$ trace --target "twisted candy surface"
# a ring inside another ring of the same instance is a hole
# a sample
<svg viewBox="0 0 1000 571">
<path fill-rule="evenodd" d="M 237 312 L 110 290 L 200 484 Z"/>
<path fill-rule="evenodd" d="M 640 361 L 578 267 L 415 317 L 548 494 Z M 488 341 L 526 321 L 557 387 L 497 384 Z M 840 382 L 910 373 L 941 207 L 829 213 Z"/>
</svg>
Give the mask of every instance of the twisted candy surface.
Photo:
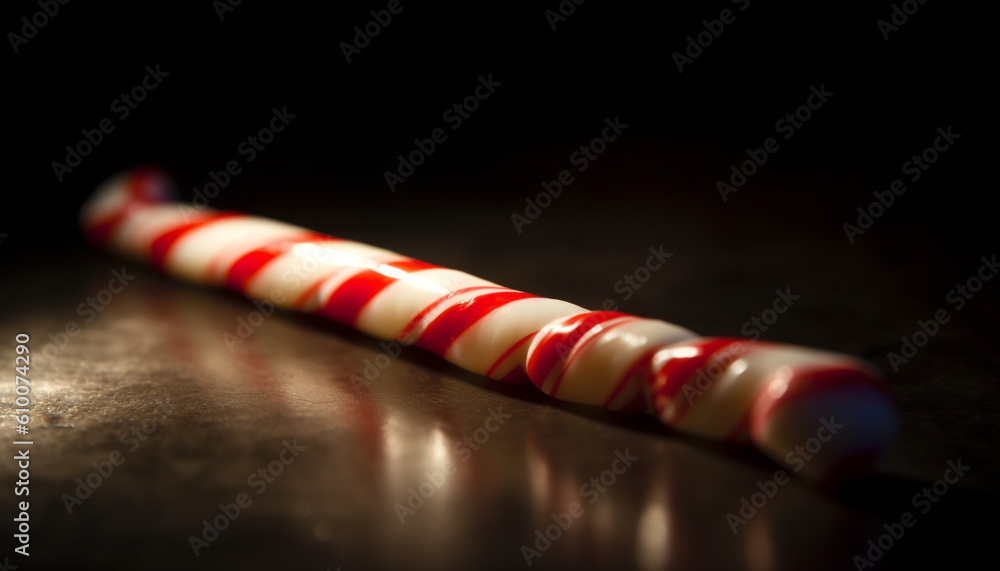
<svg viewBox="0 0 1000 571">
<path fill-rule="evenodd" d="M 276 221 L 230 212 L 219 212 L 170 202 L 167 181 L 161 173 L 145 168 L 106 181 L 81 211 L 81 221 L 87 236 L 100 245 L 143 260 L 176 277 L 206 285 L 223 286 L 288 309 L 320 314 L 373 336 L 418 346 L 470 371 L 504 382 L 532 382 L 551 397 L 628 412 L 650 411 L 671 428 L 715 440 L 749 440 L 778 462 L 788 462 L 808 478 L 832 480 L 865 472 L 895 437 L 897 415 L 893 399 L 873 368 L 854 358 L 795 346 L 722 338 L 704 338 L 671 323 L 607 311 L 592 312 L 570 303 L 518 292 L 456 270 L 439 267 L 365 244 L 324 235 Z"/>
</svg>

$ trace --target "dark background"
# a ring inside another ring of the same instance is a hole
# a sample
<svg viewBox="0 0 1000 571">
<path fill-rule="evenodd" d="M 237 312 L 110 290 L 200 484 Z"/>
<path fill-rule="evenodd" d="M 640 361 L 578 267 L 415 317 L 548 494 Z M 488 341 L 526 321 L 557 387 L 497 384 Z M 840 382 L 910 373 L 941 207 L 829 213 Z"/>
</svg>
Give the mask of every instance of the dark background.
<svg viewBox="0 0 1000 571">
<path fill-rule="evenodd" d="M 211 3 L 69 3 L 16 52 L 6 49 L 8 206 L 0 214 L 3 319 L 11 330 L 30 332 L 39 346 L 99 286 L 118 259 L 92 251 L 75 226 L 78 208 L 102 179 L 141 164 L 158 164 L 176 177 L 181 199 L 189 200 L 227 161 L 240 159 L 244 170 L 210 203 L 213 208 L 242 210 L 399 251 L 510 286 L 595 308 L 613 298 L 623 311 L 666 319 L 706 334 L 740 336 L 743 322 L 770 306 L 775 288 L 789 287 L 803 298 L 763 336 L 867 357 L 886 372 L 904 415 L 899 443 L 878 476 L 845 493 L 817 493 L 801 482 L 781 524 L 767 530 L 776 547 L 770 557 L 698 541 L 689 553 L 716 549 L 728 566 L 793 568 L 811 560 L 797 548 L 803 527 L 830 568 L 853 568 L 850 556 L 865 544 L 826 526 L 879 530 L 880 518 L 894 519 L 921 484 L 940 478 L 946 460 L 964 459 L 975 467 L 929 522 L 878 566 L 979 561 L 993 521 L 998 471 L 992 444 L 997 438 L 996 282 L 991 282 L 897 373 L 886 360 L 997 249 L 988 121 L 994 98 L 984 15 L 954 3 L 927 1 L 887 42 L 875 24 L 892 13 L 889 2 L 862 5 L 751 2 L 745 11 L 727 1 L 683 6 L 589 0 L 552 31 L 543 11 L 558 9 L 555 0 L 528 7 L 410 2 L 349 64 L 339 48 L 386 3 L 242 3 L 220 20 Z M 188 565 L 182 538 L 245 470 L 170 510 L 172 488 L 150 476 L 192 454 L 208 471 L 231 457 L 201 454 L 183 444 L 206 437 L 179 421 L 184 415 L 147 410 L 177 438 L 150 456 L 114 501 L 66 524 L 58 496 L 92 459 L 107 456 L 99 437 L 68 438 L 51 449 L 80 454 L 74 461 L 49 458 L 37 474 L 53 511 L 39 523 L 38 540 L 52 562 L 57 556 L 56 535 L 74 536 L 71 552 L 102 566 L 126 555 Z M 530 425 L 559 445 L 546 457 L 560 467 L 565 454 L 586 477 L 619 442 L 663 454 L 664 463 L 710 452 L 674 481 L 697 486 L 717 471 L 731 474 L 714 482 L 719 514 L 774 468 L 755 456 L 679 440 L 644 421 L 560 406 L 525 390 L 512 393 L 414 354 L 404 355 L 407 370 L 393 374 L 401 384 L 420 369 L 452 389 L 443 392 L 456 411 L 496 398 L 540 424 Z M 387 507 L 398 490 L 330 518 L 337 533 L 359 532 L 333 550 L 342 557 L 299 545 L 298 556 L 282 551 L 300 541 L 275 533 L 280 515 L 229 535 L 233 544 L 212 551 L 211 567 L 261 565 L 377 567 L 403 560 L 384 559 L 386 551 L 409 546 L 413 567 L 521 566 L 516 549 L 539 523 L 524 523 L 515 508 L 455 540 L 470 551 L 422 549 L 363 531 L 395 526 Z M 141 378 L 161 379 L 139 396 L 157 403 L 156 383 L 174 396 L 186 369 L 153 371 L 121 355 L 151 360 L 162 340 L 150 327 L 124 336 L 106 319 L 86 331 L 87 349 L 77 346 L 40 370 L 49 382 L 89 388 L 79 398 L 104 398 Z M 157 324 L 156 299 L 198 309 L 208 317 L 206 344 L 250 307 L 237 300 L 141 273 L 139 301 L 114 311 Z M 737 192 L 724 202 L 715 187 L 731 167 L 773 135 L 776 120 L 805 102 L 812 86 L 823 86 L 835 95 Z M 613 117 L 628 124 L 627 130 L 536 221 L 516 233 L 511 218 Z M 843 224 L 903 175 L 900 167 L 933 142 L 939 127 L 962 134 L 957 143 L 851 245 Z M 334 367 L 340 380 L 378 350 L 377 342 L 292 316 L 280 315 L 271 351 L 292 351 L 289 338 L 320 351 L 329 342 L 346 356 Z M 60 183 L 50 166 L 104 117 L 115 117 L 109 105 L 157 64 L 170 75 Z M 391 192 L 382 176 L 415 141 L 444 126 L 449 137 L 411 177 Z M 51 414 L 111 435 L 132 415 L 51 398 Z M 612 285 L 644 260 L 650 245 L 675 253 L 667 270 L 623 300 Z M 444 109 L 472 94 L 480 75 L 489 75 L 502 84 L 457 131 L 441 120 Z M 720 35 L 681 74 L 670 56 L 730 8 L 737 14 Z M 236 148 L 267 124 L 273 108 L 285 107 L 297 117 L 251 164 Z M 555 548 L 535 565 L 640 565 L 621 554 L 632 544 L 591 547 L 610 559 L 573 557 Z M 208 433 L 255 443 L 249 419 L 227 421 L 224 416 Z M 20 18 L 40 9 L 32 2 L 4 5 L 3 31 L 20 33 Z M 497 498 L 481 491 L 481 475 L 463 480 L 478 519 Z M 691 541 L 722 518 L 689 511 Z M 470 413 L 468 420 L 414 419 L 415 425 L 477 426 L 483 417 Z M 621 500 L 621 522 L 634 521 L 648 500 Z M 142 540 L 100 524 L 123 514 Z M 229 413 L 239 419 L 256 405 L 235 396 Z M 521 456 L 504 448 L 489 458 L 515 466 Z M 655 490 L 662 472 L 650 471 L 636 489 Z M 310 497 L 334 502 L 355 491 L 317 492 Z M 422 396 L 401 397 L 396 406 L 412 413 Z M 516 478 L 504 488 L 512 505 L 520 501 Z M 249 444 L 245 457 L 271 457 Z M 510 538 L 498 548 L 485 535 Z"/>
<path fill-rule="evenodd" d="M 523 198 L 562 170 L 571 151 L 597 134 L 604 117 L 621 115 L 633 144 L 646 143 L 653 156 L 638 158 L 624 150 L 613 153 L 563 201 L 569 210 L 587 194 L 607 210 L 712 211 L 724 227 L 730 216 L 762 216 L 780 204 L 764 190 L 783 175 L 798 177 L 789 207 L 808 211 L 815 224 L 838 225 L 900 174 L 901 163 L 932 142 L 936 128 L 951 125 L 964 137 L 958 150 L 942 161 L 879 223 L 874 235 L 909 219 L 928 217 L 926 226 L 939 226 L 986 211 L 977 181 L 987 180 L 987 163 L 975 159 L 983 147 L 988 73 L 980 65 L 976 15 L 956 6 L 926 5 L 885 42 L 875 22 L 892 14 L 891 5 L 805 7 L 753 1 L 744 12 L 728 1 L 688 8 L 605 2 L 585 3 L 553 32 L 544 15 L 547 3 L 529 9 L 492 5 L 488 8 L 403 2 L 404 10 L 348 65 L 340 49 L 382 4 L 342 3 L 320 9 L 309 4 L 240 4 L 220 21 L 210 2 L 181 9 L 170 3 L 110 4 L 85 9 L 69 4 L 15 54 L 6 53 L 10 140 L 18 158 L 10 165 L 31 184 L 22 194 L 70 216 L 97 183 L 112 173 L 149 162 L 175 172 L 184 192 L 207 181 L 208 172 L 237 157 L 236 144 L 265 125 L 272 107 L 286 107 L 299 117 L 243 178 L 278 178 L 295 197 L 328 200 L 373 225 L 383 213 L 430 211 L 443 204 L 506 212 L 523 206 Z M 724 210 L 713 186 L 744 153 L 773 134 L 775 120 L 805 102 L 810 86 L 822 84 L 836 94 Z M 442 111 L 471 93 L 480 74 L 491 74 L 504 86 L 393 196 L 381 174 L 441 122 Z M 145 66 L 160 64 L 171 76 L 79 166 L 59 184 L 50 164 L 109 112 L 110 103 L 141 80 Z M 726 8 L 735 10 L 736 21 L 680 74 L 670 56 Z M 262 210 L 281 207 L 272 195 L 248 197 L 252 185 L 242 180 L 217 199 L 220 206 L 252 204 Z M 657 179 L 657 188 L 592 183 L 599 176 L 626 176 L 641 165 Z M 10 4 L 7 29 L 16 30 L 18 16 L 34 13 L 33 3 Z M 941 235 L 965 243 L 977 241 L 980 224 L 962 223 L 960 236 Z M 7 227 L 19 230 L 38 226 L 23 216 L 13 216 Z M 478 180 L 483 187 L 448 184 L 460 178 Z M 781 227 L 760 229 L 769 235 L 787 235 Z"/>
</svg>

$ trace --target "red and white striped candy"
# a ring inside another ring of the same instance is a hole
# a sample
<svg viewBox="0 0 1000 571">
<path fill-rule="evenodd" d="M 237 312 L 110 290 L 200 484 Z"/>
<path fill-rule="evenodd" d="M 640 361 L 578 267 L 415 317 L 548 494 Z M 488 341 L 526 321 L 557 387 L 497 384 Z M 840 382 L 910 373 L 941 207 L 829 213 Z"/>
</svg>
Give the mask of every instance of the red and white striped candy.
<svg viewBox="0 0 1000 571">
<path fill-rule="evenodd" d="M 498 381 L 531 382 L 552 397 L 629 412 L 649 411 L 675 429 L 715 440 L 750 440 L 771 457 L 814 479 L 835 479 L 867 471 L 896 435 L 897 413 L 893 399 L 873 368 L 850 357 L 793 346 L 704 337 L 667 322 L 606 311 L 592 312 L 570 303 L 515 291 L 455 270 L 438 267 L 372 246 L 319 234 L 291 225 L 253 216 L 201 209 L 167 201 L 167 183 L 163 175 L 147 169 L 121 175 L 105 183 L 82 209 L 81 222 L 88 236 L 96 243 L 148 262 L 177 277 L 202 284 L 226 287 L 288 309 L 317 313 L 371 335 L 421 347 L 461 367 Z"/>
</svg>

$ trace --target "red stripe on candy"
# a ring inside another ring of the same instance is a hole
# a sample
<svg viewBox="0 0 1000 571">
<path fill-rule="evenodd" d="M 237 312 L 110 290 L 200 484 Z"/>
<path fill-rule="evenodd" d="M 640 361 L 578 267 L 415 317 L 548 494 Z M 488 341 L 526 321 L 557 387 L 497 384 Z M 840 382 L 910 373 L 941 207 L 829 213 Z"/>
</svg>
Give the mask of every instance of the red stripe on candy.
<svg viewBox="0 0 1000 571">
<path fill-rule="evenodd" d="M 278 238 L 271 243 L 248 252 L 235 261 L 226 273 L 225 282 L 226 287 L 240 292 L 244 292 L 252 279 L 264 266 L 296 245 L 315 241 L 329 238 L 313 232 L 307 232 L 298 236 Z M 211 277 L 221 262 L 215 260 L 211 265 L 208 275 Z M 221 259 L 225 254 L 220 254 Z"/>
<path fill-rule="evenodd" d="M 558 326 L 547 329 L 543 336 L 538 342 L 527 365 L 527 372 L 529 376 L 537 386 L 541 387 L 559 361 L 567 356 L 573 347 L 589 330 L 598 325 L 609 320 L 627 315 L 623 313 L 606 311 L 597 311 L 578 314 L 562 321 Z M 560 347 L 564 347 L 564 351 L 559 351 Z"/>
<path fill-rule="evenodd" d="M 628 381 L 633 377 L 641 374 L 644 368 L 648 375 L 652 377 L 650 362 L 651 358 L 657 349 L 654 348 L 642 354 L 625 372 L 616 384 L 614 389 L 607 398 L 603 405 L 606 408 L 610 408 L 612 403 L 617 397 L 628 385 Z M 626 403 L 627 405 L 632 403 Z"/>
<path fill-rule="evenodd" d="M 164 175 L 151 166 L 142 166 L 132 170 L 128 185 L 127 191 L 133 202 L 155 202 L 163 199 L 160 193 L 146 188 L 146 185 L 162 182 Z"/>
<path fill-rule="evenodd" d="M 443 303 L 457 295 L 461 295 L 473 291 L 485 289 L 495 289 L 499 286 L 473 286 L 456 290 L 437 299 L 429 304 L 416 315 L 403 329 L 397 337 L 400 342 L 408 339 L 413 331 L 429 313 Z"/>
<path fill-rule="evenodd" d="M 533 338 L 537 334 L 537 330 L 525 336 L 510 347 L 498 358 L 485 374 L 485 376 L 491 378 L 496 369 L 522 345 Z M 520 369 L 520 366 L 515 366 L 515 369 Z M 505 380 L 506 378 L 500 380 Z"/>
<path fill-rule="evenodd" d="M 706 350 L 705 357 L 700 366 L 688 372 L 687 378 L 678 377 L 670 381 L 670 389 L 656 395 L 661 395 L 661 402 L 664 397 L 674 406 L 671 424 L 676 425 L 691 410 L 695 401 L 691 398 L 678 399 L 677 397 L 685 386 L 692 386 L 699 393 L 704 390 L 697 385 L 698 381 L 704 377 L 708 386 L 712 386 L 719 377 L 738 359 L 748 354 L 756 348 L 762 347 L 769 344 L 762 342 L 749 342 L 744 340 L 723 338 L 714 340 L 724 344 L 715 346 L 716 350 L 710 353 Z M 713 366 L 718 368 L 717 372 L 712 373 Z M 658 401 L 654 396 L 654 402 Z"/>
<path fill-rule="evenodd" d="M 135 170 L 126 183 L 125 195 L 129 198 L 126 202 L 103 219 L 87 226 L 84 230 L 91 240 L 100 246 L 105 246 L 110 242 L 110 238 L 127 216 L 132 208 L 138 204 L 147 204 L 153 202 L 149 194 L 144 192 L 144 185 L 149 184 L 154 177 L 155 173 L 151 168 L 141 168 Z"/>
<path fill-rule="evenodd" d="M 292 306 L 298 309 L 304 306 L 311 296 L 317 292 L 325 281 L 335 275 L 344 268 L 339 269 L 328 273 L 320 278 L 315 280 L 309 286 L 299 297 Z M 318 311 L 322 314 L 322 308 Z"/>
<path fill-rule="evenodd" d="M 364 308 L 375 296 L 398 278 L 378 270 L 369 269 L 361 272 L 347 280 L 333 292 L 323 308 L 322 313 L 339 322 L 349 325 L 354 326 L 359 315 Z M 409 273 L 430 269 L 439 267 L 427 263 L 415 260 L 405 260 L 380 265 L 390 267 Z"/>
<path fill-rule="evenodd" d="M 156 238 L 151 245 L 149 257 L 151 264 L 161 269 L 165 269 L 165 262 L 171 248 L 182 238 L 187 234 L 193 231 L 218 221 L 228 219 L 245 216 L 239 213 L 221 212 L 210 216 L 196 222 L 186 223 L 165 232 Z"/>
<path fill-rule="evenodd" d="M 247 286 L 252 278 L 268 263 L 280 254 L 271 251 L 263 250 L 254 250 L 240 257 L 230 268 L 226 276 L 226 287 L 241 292 L 245 292 Z"/>
<path fill-rule="evenodd" d="M 696 373 L 718 352 L 730 346 L 745 341 L 729 338 L 706 338 L 687 341 L 675 348 L 680 349 L 690 349 L 695 353 L 688 356 L 679 356 L 668 359 L 657 373 L 654 397 L 660 397 L 672 400 L 682 391 L 684 386 L 695 377 Z"/>
<path fill-rule="evenodd" d="M 536 296 L 522 292 L 508 290 L 478 296 L 458 303 L 447 308 L 427 326 L 415 344 L 418 346 L 443 357 L 458 337 L 486 315 L 507 304 L 518 300 Z"/>
<path fill-rule="evenodd" d="M 558 388 L 574 360 L 578 358 L 580 354 L 584 353 L 584 348 L 601 337 L 603 333 L 617 327 L 640 320 L 637 316 L 623 315 L 624 318 L 617 322 L 600 326 L 602 331 L 595 335 L 588 337 L 581 342 L 578 342 L 578 347 L 574 345 L 573 350 L 552 386 L 548 394 L 554 397 L 557 395 Z M 594 328 L 590 327 L 587 331 Z"/>
</svg>

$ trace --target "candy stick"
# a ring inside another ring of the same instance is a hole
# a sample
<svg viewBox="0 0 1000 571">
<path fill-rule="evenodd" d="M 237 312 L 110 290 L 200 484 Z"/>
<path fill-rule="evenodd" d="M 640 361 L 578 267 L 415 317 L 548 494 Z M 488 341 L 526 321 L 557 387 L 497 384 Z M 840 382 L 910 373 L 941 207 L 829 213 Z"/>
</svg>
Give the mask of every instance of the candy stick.
<svg viewBox="0 0 1000 571">
<path fill-rule="evenodd" d="M 626 412 L 649 412 L 677 430 L 713 440 L 750 441 L 768 456 L 810 479 L 832 482 L 866 473 L 896 436 L 897 413 L 894 400 L 874 368 L 851 357 L 794 346 L 726 338 L 705 338 L 667 322 L 608 311 L 590 311 L 570 303 L 518 292 L 455 270 L 439 267 L 368 245 L 328 236 L 276 221 L 235 213 L 214 211 L 171 202 L 166 178 L 155 170 L 145 169 L 117 176 L 102 185 L 81 211 L 81 223 L 88 237 L 97 244 L 147 262 L 176 277 L 201 284 L 226 287 L 286 309 L 316 313 L 376 337 L 420 347 L 466 369 L 498 381 L 531 382 L 551 397 Z"/>
</svg>

